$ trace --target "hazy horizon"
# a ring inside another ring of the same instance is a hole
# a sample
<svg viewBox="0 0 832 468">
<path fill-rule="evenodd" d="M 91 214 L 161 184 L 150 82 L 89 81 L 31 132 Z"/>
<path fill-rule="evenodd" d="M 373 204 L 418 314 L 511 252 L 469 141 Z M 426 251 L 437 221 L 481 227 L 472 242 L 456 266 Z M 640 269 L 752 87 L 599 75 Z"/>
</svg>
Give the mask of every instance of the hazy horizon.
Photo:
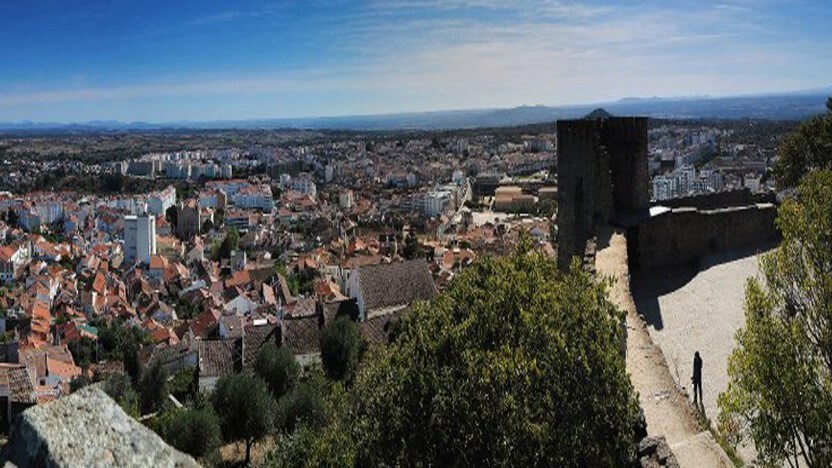
<svg viewBox="0 0 832 468">
<path fill-rule="evenodd" d="M 625 97 L 732 96 L 814 89 L 827 85 L 832 74 L 832 56 L 822 53 L 832 46 L 832 32 L 825 22 L 832 14 L 832 4 L 818 0 L 795 3 L 772 1 L 643 2 L 638 5 L 621 5 L 611 1 L 565 2 L 550 0 L 402 0 L 357 2 L 345 0 L 221 2 L 163 2 L 145 1 L 0 3 L 0 122 L 78 122 L 115 120 L 154 122 L 285 119 L 479 109 L 510 108 L 525 105 L 567 106 L 611 102 Z"/>
</svg>

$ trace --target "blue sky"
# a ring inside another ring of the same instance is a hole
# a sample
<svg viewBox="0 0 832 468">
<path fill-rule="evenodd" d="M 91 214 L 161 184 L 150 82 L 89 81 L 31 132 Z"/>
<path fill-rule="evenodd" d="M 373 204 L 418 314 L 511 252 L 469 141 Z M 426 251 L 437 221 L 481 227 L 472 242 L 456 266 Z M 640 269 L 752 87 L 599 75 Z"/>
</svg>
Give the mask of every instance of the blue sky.
<svg viewBox="0 0 832 468">
<path fill-rule="evenodd" d="M 301 1 L 123 0 L 81 1 L 65 0 L 0 0 L 0 121 L 84 121 L 98 119 L 163 121 L 296 117 L 600 102 L 631 96 L 729 95 L 821 88 L 832 82 L 832 1 L 777 1 L 773 0 L 577 2 L 550 0 L 305 0 Z"/>
</svg>

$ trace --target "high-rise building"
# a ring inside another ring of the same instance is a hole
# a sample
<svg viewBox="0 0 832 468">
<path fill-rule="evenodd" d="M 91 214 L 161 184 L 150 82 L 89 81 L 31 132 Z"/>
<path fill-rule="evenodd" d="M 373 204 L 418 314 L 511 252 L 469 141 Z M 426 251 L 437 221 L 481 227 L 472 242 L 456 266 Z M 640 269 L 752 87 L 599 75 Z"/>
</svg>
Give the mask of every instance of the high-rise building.
<svg viewBox="0 0 832 468">
<path fill-rule="evenodd" d="M 155 217 L 151 215 L 140 215 L 138 216 L 126 216 L 124 220 L 124 245 L 125 259 L 129 262 L 135 262 L 149 264 L 151 256 L 156 254 L 156 240 Z"/>
</svg>

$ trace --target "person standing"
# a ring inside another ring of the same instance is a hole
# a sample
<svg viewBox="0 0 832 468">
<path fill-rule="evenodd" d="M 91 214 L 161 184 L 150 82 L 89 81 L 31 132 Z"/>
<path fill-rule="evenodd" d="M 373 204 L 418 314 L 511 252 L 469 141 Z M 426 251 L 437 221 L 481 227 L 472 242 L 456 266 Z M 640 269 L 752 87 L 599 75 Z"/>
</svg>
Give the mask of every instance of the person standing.
<svg viewBox="0 0 832 468">
<path fill-rule="evenodd" d="M 694 397 L 694 403 L 699 402 L 700 406 L 704 404 L 702 394 L 702 368 L 703 362 L 698 351 L 696 351 L 694 356 L 693 365 L 693 374 L 692 378 Z"/>
</svg>

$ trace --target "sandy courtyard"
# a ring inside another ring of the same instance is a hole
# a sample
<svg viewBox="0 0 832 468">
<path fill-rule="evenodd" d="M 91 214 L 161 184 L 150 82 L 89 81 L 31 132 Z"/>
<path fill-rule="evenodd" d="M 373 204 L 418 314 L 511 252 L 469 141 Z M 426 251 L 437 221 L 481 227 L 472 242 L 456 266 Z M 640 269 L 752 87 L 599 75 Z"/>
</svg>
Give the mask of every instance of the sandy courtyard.
<svg viewBox="0 0 832 468">
<path fill-rule="evenodd" d="M 748 278 L 759 274 L 759 252 L 770 249 L 770 246 L 744 252 L 709 256 L 703 260 L 700 268 L 681 268 L 637 274 L 634 279 L 633 291 L 638 311 L 645 317 L 651 338 L 662 348 L 672 377 L 692 394 L 691 376 L 694 352 L 699 351 L 703 361 L 703 396 L 706 415 L 715 423 L 718 415 L 717 398 L 728 386 L 727 360 L 735 346 L 734 332 L 745 322 L 743 309 L 745 285 Z"/>
</svg>

